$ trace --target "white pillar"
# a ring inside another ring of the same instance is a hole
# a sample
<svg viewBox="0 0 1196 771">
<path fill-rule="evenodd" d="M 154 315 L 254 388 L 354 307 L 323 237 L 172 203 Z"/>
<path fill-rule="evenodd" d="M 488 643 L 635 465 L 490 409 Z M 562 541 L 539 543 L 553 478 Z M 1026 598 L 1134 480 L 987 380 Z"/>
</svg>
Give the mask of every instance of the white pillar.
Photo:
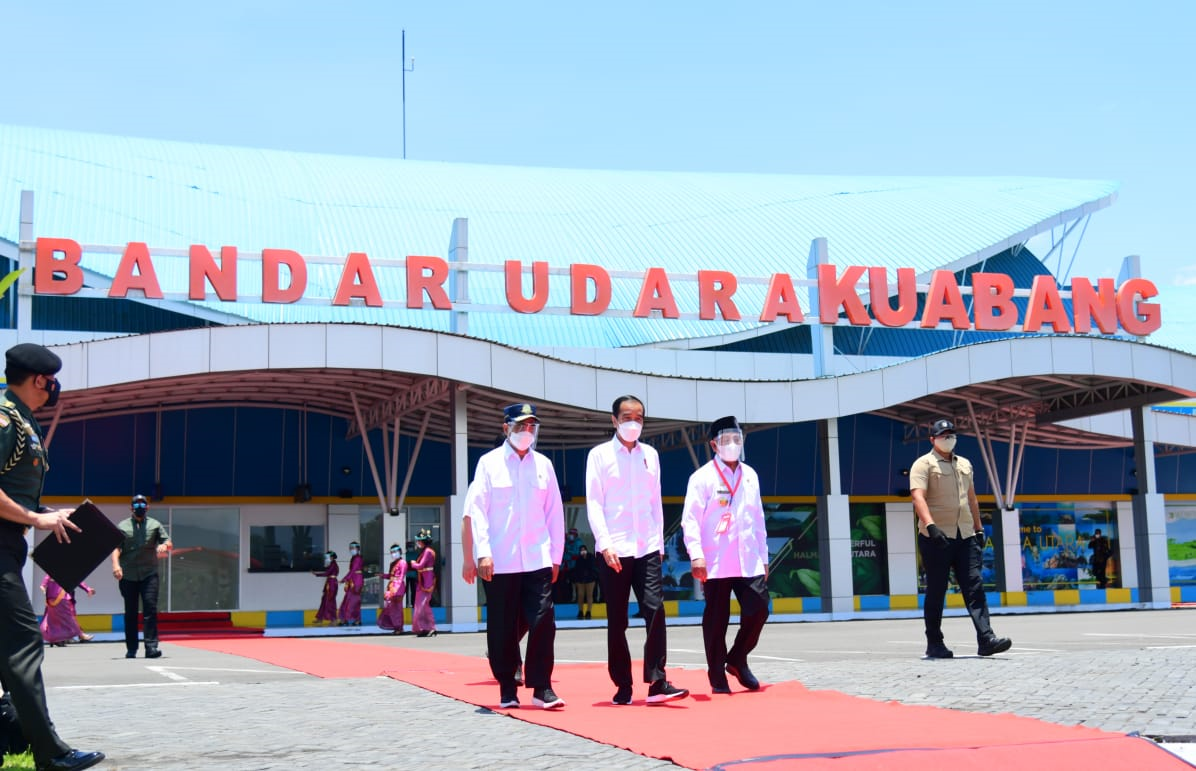
<svg viewBox="0 0 1196 771">
<path fill-rule="evenodd" d="M 822 453 L 824 494 L 818 497 L 817 505 L 822 612 L 849 614 L 854 612 L 854 597 L 849 502 L 848 496 L 842 493 L 839 458 L 838 419 L 819 420 L 819 445 Z"/>
<path fill-rule="evenodd" d="M 994 520 L 994 548 L 1000 575 L 1003 575 L 1003 585 L 999 588 L 1005 592 L 1024 592 L 1020 521 L 1020 509 L 1013 509 L 999 509 Z"/>
<path fill-rule="evenodd" d="M 888 546 L 887 562 L 888 562 L 889 593 L 895 595 L 918 595 L 917 575 L 916 530 L 914 525 L 915 517 L 912 502 L 888 502 L 885 506 L 886 534 Z"/>
<path fill-rule="evenodd" d="M 449 499 L 449 520 L 448 524 L 449 540 L 446 583 L 450 586 L 449 605 L 449 621 L 454 632 L 474 632 L 479 629 L 477 592 L 475 587 L 466 583 L 460 574 L 463 559 L 462 540 L 462 521 L 469 480 L 467 394 L 465 390 L 454 390 L 451 399 L 453 433 L 450 452 L 453 466 L 453 489 Z"/>
<path fill-rule="evenodd" d="M 1138 492 L 1132 496 L 1133 528 L 1137 556 L 1139 601 L 1155 608 L 1171 608 L 1171 598 L 1166 533 L 1166 522 L 1164 496 L 1158 492 L 1153 451 L 1154 420 L 1149 407 L 1131 409 L 1134 438 L 1134 455 Z"/>
<path fill-rule="evenodd" d="M 1140 586 L 1137 561 L 1137 553 L 1134 522 L 1134 511 L 1132 501 L 1117 501 L 1115 504 L 1117 529 L 1116 538 L 1118 565 L 1122 588 L 1136 588 Z"/>
</svg>

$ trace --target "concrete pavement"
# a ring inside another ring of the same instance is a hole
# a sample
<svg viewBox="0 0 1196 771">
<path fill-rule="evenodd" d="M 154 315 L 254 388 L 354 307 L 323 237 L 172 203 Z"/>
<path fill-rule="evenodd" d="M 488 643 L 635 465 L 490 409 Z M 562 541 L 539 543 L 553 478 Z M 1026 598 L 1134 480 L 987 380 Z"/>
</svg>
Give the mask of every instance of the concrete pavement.
<svg viewBox="0 0 1196 771">
<path fill-rule="evenodd" d="M 124 659 L 121 643 L 90 643 L 46 650 L 46 675 L 51 713 L 66 740 L 83 749 L 101 749 L 110 756 L 106 769 L 267 769 L 398 768 L 417 764 L 446 769 L 500 768 L 546 769 L 583 764 L 589 768 L 654 769 L 674 766 L 566 733 L 512 719 L 390 679 L 325 680 L 236 657 L 177 646 L 165 641 L 161 660 Z M 968 619 L 948 617 L 943 624 L 955 660 L 923 660 L 924 639 L 919 619 L 770 624 L 750 662 L 762 681 L 798 680 L 812 689 L 832 689 L 859 696 L 988 713 L 1008 712 L 1059 723 L 1196 743 L 1196 609 L 1003 616 L 993 618 L 997 633 L 1014 639 L 1011 652 L 992 658 L 979 658 Z M 363 643 L 481 655 L 486 644 L 482 634 L 445 634 L 426 639 L 386 636 L 346 639 L 346 647 Z M 605 661 L 605 628 L 560 629 L 557 636 L 557 661 Z M 670 667 L 705 668 L 699 627 L 669 626 Z M 628 630 L 633 652 L 642 641 L 642 629 Z M 1178 747 L 1190 761 L 1196 758 L 1191 743 Z M 568 699 L 567 679 L 555 688 Z"/>
</svg>

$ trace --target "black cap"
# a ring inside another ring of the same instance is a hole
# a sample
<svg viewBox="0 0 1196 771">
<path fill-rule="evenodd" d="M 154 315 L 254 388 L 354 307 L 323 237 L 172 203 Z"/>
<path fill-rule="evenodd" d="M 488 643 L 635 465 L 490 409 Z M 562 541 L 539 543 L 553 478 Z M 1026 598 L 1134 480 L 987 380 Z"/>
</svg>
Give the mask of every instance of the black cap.
<svg viewBox="0 0 1196 771">
<path fill-rule="evenodd" d="M 19 343 L 6 351 L 6 364 L 8 368 L 41 375 L 54 375 L 59 372 L 62 366 L 62 361 L 56 354 L 43 346 L 32 343 Z"/>
<path fill-rule="evenodd" d="M 509 423 L 514 422 L 521 422 L 525 420 L 532 419 L 539 420 L 536 416 L 536 409 L 534 405 L 527 403 L 519 403 L 507 406 L 504 410 L 504 421 Z"/>
<path fill-rule="evenodd" d="M 725 430 L 735 430 L 742 431 L 737 419 L 733 416 L 727 416 L 717 420 L 710 425 L 709 432 L 709 439 L 712 440 L 716 439 L 719 433 Z"/>
<path fill-rule="evenodd" d="M 953 434 L 957 431 L 953 422 L 947 419 L 938 419 L 932 426 L 929 433 L 931 438 L 949 434 Z"/>
<path fill-rule="evenodd" d="M 133 497 L 131 501 L 131 505 L 134 505 L 138 503 L 148 504 L 147 497 L 141 494 L 138 494 Z"/>
</svg>

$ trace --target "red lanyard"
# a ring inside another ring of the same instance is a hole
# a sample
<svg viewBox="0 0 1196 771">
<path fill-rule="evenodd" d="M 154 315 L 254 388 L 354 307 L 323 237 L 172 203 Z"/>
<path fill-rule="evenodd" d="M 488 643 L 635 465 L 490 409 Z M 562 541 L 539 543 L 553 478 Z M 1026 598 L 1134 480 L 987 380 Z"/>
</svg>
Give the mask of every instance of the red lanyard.
<svg viewBox="0 0 1196 771">
<path fill-rule="evenodd" d="M 743 478 L 742 471 L 733 487 L 728 482 L 721 469 L 716 461 L 712 461 L 720 479 L 728 492 L 728 496 L 724 502 L 726 508 L 715 530 L 716 534 L 723 534 L 729 527 L 732 515 L 731 504 Z"/>
</svg>

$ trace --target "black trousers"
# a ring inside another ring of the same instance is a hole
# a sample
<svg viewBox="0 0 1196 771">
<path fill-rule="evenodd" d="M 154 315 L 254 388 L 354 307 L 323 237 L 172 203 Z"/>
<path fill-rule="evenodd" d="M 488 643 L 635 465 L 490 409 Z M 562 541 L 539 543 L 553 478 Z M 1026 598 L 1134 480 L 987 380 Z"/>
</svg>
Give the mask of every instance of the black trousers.
<svg viewBox="0 0 1196 771">
<path fill-rule="evenodd" d="M 926 576 L 926 590 L 924 600 L 924 621 L 927 640 L 931 643 L 943 643 L 941 624 L 949 574 L 953 570 L 975 629 L 978 641 L 982 642 L 994 637 L 989 618 L 989 612 L 981 578 L 982 550 L 975 538 L 950 538 L 946 546 L 937 545 L 933 539 L 918 534 L 918 544 Z"/>
<path fill-rule="evenodd" d="M 140 599 L 142 609 L 144 632 L 143 636 L 147 652 L 158 648 L 158 610 L 159 576 L 155 573 L 139 581 L 121 579 L 119 583 L 120 592 L 124 600 L 124 621 L 126 649 L 135 653 L 138 649 L 138 603 Z"/>
<path fill-rule="evenodd" d="M 649 683 L 664 679 L 667 651 L 665 614 L 663 607 L 663 585 L 660 553 L 654 553 L 641 557 L 620 558 L 621 572 L 616 572 L 603 560 L 599 567 L 599 576 L 606 601 L 607 623 L 608 671 L 612 681 L 620 688 L 632 687 L 631 657 L 626 636 L 630 595 L 633 590 L 646 626 L 646 638 L 644 646 L 643 681 Z"/>
<path fill-rule="evenodd" d="M 21 573 L 24 560 L 18 560 L 10 553 L 0 552 L 0 645 L 3 655 L 0 661 L 0 679 L 9 692 L 24 734 L 30 745 L 36 765 L 42 765 L 71 749 L 57 734 L 49 716 L 41 668 L 44 642 Z"/>
<path fill-rule="evenodd" d="M 1097 580 L 1099 588 L 1105 589 L 1108 583 L 1107 574 L 1107 567 L 1108 557 L 1099 558 L 1094 556 L 1091 561 L 1094 576 Z"/>
<path fill-rule="evenodd" d="M 708 669 L 708 676 L 712 685 L 726 685 L 725 668 L 727 664 L 746 666 L 748 654 L 757 646 L 762 629 L 769 616 L 769 599 L 766 576 L 762 576 L 710 579 L 703 584 L 705 604 L 702 620 L 703 637 Z M 726 634 L 730 617 L 730 601 L 733 593 L 741 608 L 739 628 L 730 651 L 726 645 Z"/>
<path fill-rule="evenodd" d="M 525 622 L 528 637 L 524 667 L 524 684 L 531 689 L 550 688 L 554 662 L 555 621 L 554 614 L 552 571 L 550 567 L 528 572 L 493 575 L 491 581 L 483 583 L 487 605 L 487 653 L 492 673 L 504 692 L 514 692 L 514 671 L 518 665 L 521 632 L 520 617 Z"/>
</svg>

